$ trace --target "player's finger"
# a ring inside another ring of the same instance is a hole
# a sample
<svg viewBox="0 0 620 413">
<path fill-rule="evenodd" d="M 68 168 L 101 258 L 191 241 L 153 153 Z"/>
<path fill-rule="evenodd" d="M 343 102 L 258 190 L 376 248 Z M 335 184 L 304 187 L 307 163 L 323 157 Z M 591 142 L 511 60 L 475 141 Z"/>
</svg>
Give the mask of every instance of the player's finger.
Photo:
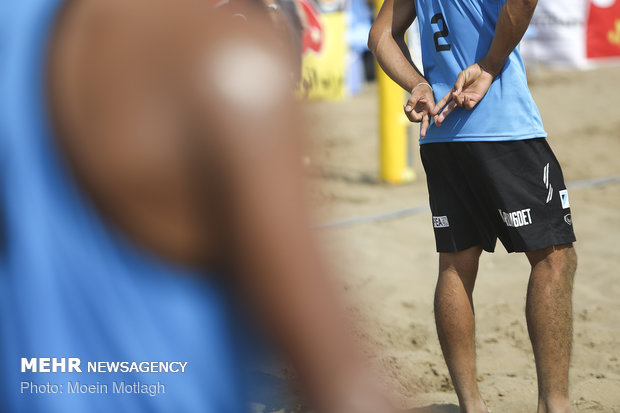
<svg viewBox="0 0 620 413">
<path fill-rule="evenodd" d="M 477 102 L 469 97 L 467 97 L 465 102 L 464 105 L 466 109 L 471 110 L 476 106 Z"/>
<path fill-rule="evenodd" d="M 452 95 L 454 91 L 454 87 L 438 102 L 435 105 L 435 106 L 431 112 L 432 115 L 436 115 L 452 98 Z"/>
<path fill-rule="evenodd" d="M 430 122 L 429 115 L 428 113 L 424 113 L 424 114 L 422 118 L 420 134 L 423 137 L 425 137 Z"/>
<path fill-rule="evenodd" d="M 441 126 L 442 123 L 445 119 L 457 106 L 456 102 L 454 100 L 448 104 L 434 119 L 434 120 L 437 125 L 437 126 Z"/>
<path fill-rule="evenodd" d="M 456 105 L 460 107 L 463 106 L 464 102 L 464 95 L 462 92 L 458 93 L 454 92 L 456 93 L 453 93 L 453 100 L 455 101 Z"/>
<path fill-rule="evenodd" d="M 419 98 L 412 95 L 408 100 L 406 104 L 404 106 L 405 113 L 413 111 L 414 108 L 417 104 L 419 100 Z"/>
<path fill-rule="evenodd" d="M 422 119 L 422 114 L 413 110 L 414 109 L 408 111 L 405 106 L 405 114 L 409 120 L 409 121 L 417 123 L 421 121 Z"/>
<path fill-rule="evenodd" d="M 453 90 L 456 94 L 460 94 L 465 84 L 467 79 L 467 75 L 465 71 L 461 71 L 458 76 L 454 86 Z"/>
<path fill-rule="evenodd" d="M 424 109 L 429 115 L 432 114 L 435 109 L 435 106 L 434 101 L 428 101 L 425 99 L 423 103 L 424 103 Z"/>
</svg>

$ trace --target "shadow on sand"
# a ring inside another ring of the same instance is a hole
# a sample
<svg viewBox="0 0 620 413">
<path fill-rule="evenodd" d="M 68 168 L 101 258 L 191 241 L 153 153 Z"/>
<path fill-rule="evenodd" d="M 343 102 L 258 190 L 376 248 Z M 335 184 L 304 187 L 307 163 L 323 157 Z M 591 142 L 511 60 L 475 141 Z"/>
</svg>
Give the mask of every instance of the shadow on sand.
<svg viewBox="0 0 620 413">
<path fill-rule="evenodd" d="M 301 400 L 291 390 L 291 381 L 267 373 L 257 372 L 253 372 L 252 376 L 254 384 L 251 389 L 251 398 L 254 402 L 250 411 L 253 413 L 280 413 L 284 412 L 288 413 L 307 412 Z M 408 409 L 402 413 L 459 413 L 459 409 L 458 405 L 452 404 L 433 404 L 426 406 Z"/>
<path fill-rule="evenodd" d="M 408 413 L 459 413 L 459 407 L 454 404 L 434 404 L 426 406 L 415 408 L 406 412 Z"/>
</svg>

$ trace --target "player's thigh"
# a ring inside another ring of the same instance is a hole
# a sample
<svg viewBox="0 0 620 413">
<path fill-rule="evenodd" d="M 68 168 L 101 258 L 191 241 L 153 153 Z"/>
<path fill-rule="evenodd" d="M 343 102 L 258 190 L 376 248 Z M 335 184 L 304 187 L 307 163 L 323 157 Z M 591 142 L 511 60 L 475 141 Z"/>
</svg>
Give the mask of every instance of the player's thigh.
<svg viewBox="0 0 620 413">
<path fill-rule="evenodd" d="M 430 207 L 432 214 L 432 223 L 435 235 L 437 252 L 453 253 L 465 250 L 480 245 L 487 251 L 493 251 L 496 239 L 492 228 L 487 221 L 483 212 L 484 207 L 480 202 L 472 185 L 471 170 L 464 165 L 461 158 L 460 145 L 455 143 L 434 143 L 421 145 L 421 156 L 426 173 Z"/>
<path fill-rule="evenodd" d="M 508 251 L 526 252 L 539 250 L 557 245 L 567 244 L 575 242 L 568 194 L 560 165 L 545 139 L 530 139 L 521 141 L 491 142 L 477 142 L 471 144 L 472 164 L 477 169 L 480 180 L 484 184 L 481 188 L 487 213 L 492 217 L 498 236 Z"/>
</svg>

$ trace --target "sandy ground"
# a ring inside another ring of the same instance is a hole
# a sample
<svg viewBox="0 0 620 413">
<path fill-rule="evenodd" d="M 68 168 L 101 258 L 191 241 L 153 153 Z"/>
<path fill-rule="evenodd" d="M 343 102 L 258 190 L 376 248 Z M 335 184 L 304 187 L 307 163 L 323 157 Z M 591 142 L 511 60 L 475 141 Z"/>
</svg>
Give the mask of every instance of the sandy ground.
<svg viewBox="0 0 620 413">
<path fill-rule="evenodd" d="M 406 407 L 427 407 L 421 411 L 458 412 L 457 402 L 441 353 L 434 326 L 432 302 L 437 268 L 437 259 L 429 211 L 400 218 L 320 231 L 336 272 L 346 283 L 347 295 L 359 312 L 364 324 L 362 338 L 372 351 L 375 359 L 388 373 L 392 390 Z M 574 345 L 571 373 L 571 399 L 576 412 L 620 412 L 620 183 L 575 189 L 570 194 L 580 262 L 574 292 Z M 315 153 L 312 158 L 312 172 L 320 207 L 319 221 L 325 222 L 427 204 L 426 184 L 416 145 L 414 149 L 414 165 L 418 178 L 414 183 L 391 187 L 378 181 L 376 86 L 371 84 L 359 96 L 340 102 L 308 104 L 308 120 L 314 127 Z M 492 412 L 534 412 L 536 408 L 536 374 L 524 316 L 525 296 L 529 267 L 523 254 L 507 254 L 499 244 L 495 254 L 483 253 L 475 294 L 480 388 Z M 538 70 L 530 80 L 532 92 L 541 112 L 550 142 L 563 166 L 566 181 L 572 181 L 620 174 L 620 68 L 607 67 L 593 71 L 552 73 Z"/>
</svg>

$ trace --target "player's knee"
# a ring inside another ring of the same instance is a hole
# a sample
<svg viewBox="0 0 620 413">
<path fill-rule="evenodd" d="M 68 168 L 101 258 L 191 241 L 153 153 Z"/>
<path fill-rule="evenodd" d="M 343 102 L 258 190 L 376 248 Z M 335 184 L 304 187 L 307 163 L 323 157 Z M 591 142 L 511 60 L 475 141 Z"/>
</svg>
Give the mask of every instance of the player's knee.
<svg viewBox="0 0 620 413">
<path fill-rule="evenodd" d="M 482 248 L 477 246 L 465 250 L 451 253 L 440 253 L 440 273 L 447 271 L 454 271 L 462 277 L 469 277 L 474 276 L 477 271 L 479 259 L 482 252 Z"/>
<path fill-rule="evenodd" d="M 578 257 L 574 248 L 571 243 L 564 251 L 566 264 L 573 268 L 573 271 L 576 270 L 578 262 Z"/>
<path fill-rule="evenodd" d="M 577 264 L 577 255 L 574 248 L 572 244 L 567 244 L 554 247 L 554 251 L 551 255 L 553 264 L 564 272 L 568 272 L 574 274 Z"/>
<path fill-rule="evenodd" d="M 550 277 L 556 277 L 559 279 L 573 278 L 576 271 L 578 260 L 575 250 L 572 244 L 564 244 L 562 245 L 554 246 L 533 252 L 528 254 L 532 267 L 542 265 L 546 267 Z"/>
</svg>

